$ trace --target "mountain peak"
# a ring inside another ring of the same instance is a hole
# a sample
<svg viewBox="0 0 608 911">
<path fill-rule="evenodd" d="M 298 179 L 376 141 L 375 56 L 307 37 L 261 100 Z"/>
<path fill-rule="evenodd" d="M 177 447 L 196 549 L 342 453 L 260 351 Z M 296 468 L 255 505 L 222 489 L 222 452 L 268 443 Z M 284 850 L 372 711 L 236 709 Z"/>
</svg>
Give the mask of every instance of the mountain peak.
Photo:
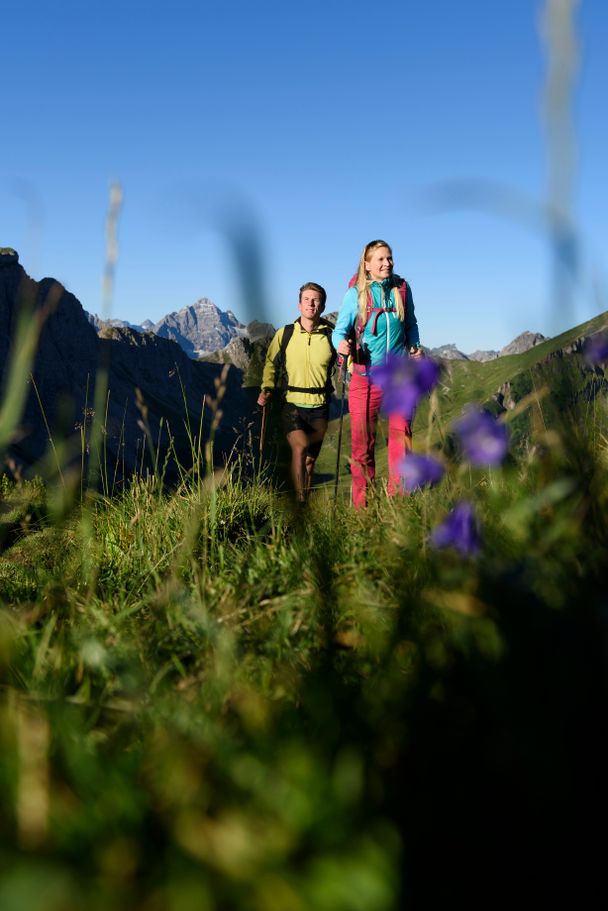
<svg viewBox="0 0 608 911">
<path fill-rule="evenodd" d="M 499 357 L 522 353 L 546 340 L 546 337 L 540 333 L 534 333 L 529 331 L 525 331 L 519 335 L 499 352 Z"/>
<path fill-rule="evenodd" d="M 439 347 L 431 349 L 431 354 L 435 357 L 447 360 L 467 360 L 470 358 L 457 348 L 455 344 L 451 343 Z"/>
<path fill-rule="evenodd" d="M 190 357 L 223 348 L 245 328 L 231 311 L 222 311 L 209 299 L 204 297 L 178 311 L 166 315 L 152 327 L 152 331 L 162 337 L 169 338 L 177 342 Z"/>
<path fill-rule="evenodd" d="M 15 264 L 19 262 L 19 257 L 17 252 L 14 248 L 10 247 L 0 247 L 0 267 L 11 265 Z"/>
</svg>

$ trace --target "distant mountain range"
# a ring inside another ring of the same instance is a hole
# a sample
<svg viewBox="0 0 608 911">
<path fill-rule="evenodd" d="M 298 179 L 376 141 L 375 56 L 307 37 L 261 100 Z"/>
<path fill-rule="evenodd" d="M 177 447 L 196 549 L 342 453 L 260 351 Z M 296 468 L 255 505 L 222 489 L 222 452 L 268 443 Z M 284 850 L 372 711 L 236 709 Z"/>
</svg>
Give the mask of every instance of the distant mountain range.
<svg viewBox="0 0 608 911">
<path fill-rule="evenodd" d="M 103 332 L 106 327 L 128 327 L 140 332 L 152 332 L 156 335 L 174 340 L 189 357 L 200 360 L 231 363 L 246 371 L 252 358 L 256 355 L 255 342 L 265 346 L 276 331 L 272 324 L 253 321 L 246 325 L 242 324 L 231 311 L 223 311 L 207 298 L 201 298 L 193 304 L 166 315 L 154 324 L 148 319 L 139 326 L 116 319 L 103 321 L 96 315 L 88 315 L 88 319 L 98 332 Z M 525 331 L 499 351 L 493 350 L 479 350 L 466 355 L 452 343 L 427 350 L 431 355 L 442 360 L 469 360 L 484 362 L 509 355 L 522 353 L 547 339 L 542 334 Z M 338 313 L 330 313 L 325 316 L 334 323 Z"/>
<path fill-rule="evenodd" d="M 547 340 L 545 336 L 539 333 L 533 333 L 529 331 L 524 331 L 499 351 L 493 350 L 478 350 L 468 355 L 457 349 L 454 344 L 445 345 L 438 348 L 429 349 L 432 356 L 445 360 L 470 360 L 484 363 L 499 357 L 523 353 L 533 347 Z"/>
<path fill-rule="evenodd" d="M 204 297 L 178 311 L 169 313 L 153 324 L 149 319 L 140 325 L 133 324 L 117 319 L 103 320 L 96 315 L 87 314 L 89 321 L 100 334 L 108 328 L 130 328 L 142 333 L 151 332 L 160 337 L 174 340 L 189 357 L 198 360 L 208 360 L 211 354 L 213 360 L 220 360 L 219 354 L 237 339 L 244 339 L 252 342 L 272 337 L 275 330 L 270 324 L 255 320 L 246 325 L 242 324 L 230 310 L 223 311 L 207 298 Z M 233 347 L 235 353 L 239 350 Z"/>
</svg>

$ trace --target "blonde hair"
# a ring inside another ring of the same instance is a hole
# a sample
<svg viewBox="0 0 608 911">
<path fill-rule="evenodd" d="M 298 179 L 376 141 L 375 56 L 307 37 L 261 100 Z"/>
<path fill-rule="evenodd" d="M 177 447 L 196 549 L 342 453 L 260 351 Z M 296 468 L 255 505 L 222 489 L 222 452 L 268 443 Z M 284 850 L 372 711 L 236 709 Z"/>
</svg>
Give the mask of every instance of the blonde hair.
<svg viewBox="0 0 608 911">
<path fill-rule="evenodd" d="M 371 282 L 366 269 L 365 264 L 374 250 L 383 247 L 387 248 L 392 255 L 392 249 L 388 243 L 383 240 L 378 239 L 370 242 L 365 246 L 360 258 L 359 265 L 355 287 L 357 288 L 359 313 L 360 319 L 364 326 L 367 321 L 367 309 L 368 293 Z M 395 285 L 391 290 L 391 294 L 397 315 L 400 320 L 404 322 L 405 316 L 404 306 L 402 298 L 397 287 Z"/>
</svg>

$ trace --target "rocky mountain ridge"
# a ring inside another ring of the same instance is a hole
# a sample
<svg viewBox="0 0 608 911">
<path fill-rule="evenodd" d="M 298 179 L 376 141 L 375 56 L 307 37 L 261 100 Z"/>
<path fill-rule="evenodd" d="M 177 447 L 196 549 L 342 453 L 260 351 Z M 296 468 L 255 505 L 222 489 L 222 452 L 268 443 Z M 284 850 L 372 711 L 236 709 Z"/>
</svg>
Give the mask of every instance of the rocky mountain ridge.
<svg viewBox="0 0 608 911">
<path fill-rule="evenodd" d="M 153 326 L 151 331 L 160 337 L 173 339 L 191 357 L 202 359 L 205 354 L 224 348 L 229 342 L 243 334 L 245 327 L 236 317 L 232 311 L 221 311 L 209 298 L 201 298 L 193 304 L 184 307 L 178 311 L 167 314 Z"/>
<path fill-rule="evenodd" d="M 540 333 L 533 333 L 529 331 L 525 331 L 519 335 L 511 342 L 501 349 L 498 356 L 503 357 L 523 353 L 531 348 L 537 346 L 548 339 Z"/>
<path fill-rule="evenodd" d="M 150 332 L 161 337 L 170 339 L 176 342 L 188 356 L 196 360 L 237 363 L 242 351 L 247 350 L 247 343 L 270 339 L 276 330 L 271 324 L 255 320 L 246 325 L 240 322 L 231 310 L 223 311 L 209 299 L 204 297 L 194 303 L 164 316 L 155 323 L 146 319 L 141 325 L 133 324 L 116 318 L 104 320 L 95 314 L 87 314 L 88 319 L 98 333 L 105 333 L 108 328 L 130 328 L 141 333 Z M 231 355 L 235 355 L 238 360 L 233 360 Z M 237 343 L 243 339 L 243 346 Z"/>
<path fill-rule="evenodd" d="M 125 481 L 139 465 L 150 465 L 150 447 L 158 447 L 159 465 L 168 457 L 167 477 L 177 476 L 177 461 L 187 468 L 193 457 L 186 427 L 187 414 L 196 427 L 205 401 L 217 395 L 217 384 L 223 382 L 227 388 L 222 404 L 223 418 L 213 440 L 217 456 L 231 450 L 237 438 L 242 416 L 251 414 L 251 403 L 242 389 L 242 372 L 231 366 L 222 381 L 222 365 L 194 361 L 171 339 L 121 326 L 105 326 L 101 335 L 96 332 L 77 298 L 50 277 L 37 283 L 26 274 L 15 251 L 4 248 L 0 255 L 0 389 L 6 387 L 6 373 L 19 313 L 29 299 L 39 314 L 46 307 L 50 311 L 43 322 L 31 375 L 20 378 L 28 386 L 24 412 L 7 454 L 12 463 L 23 470 L 40 463 L 49 447 L 49 430 L 55 442 L 63 440 L 78 462 L 84 433 L 85 443 L 91 418 L 95 379 L 100 363 L 107 367 L 109 391 L 105 408 L 104 427 L 107 470 Z M 212 415 L 209 406 L 203 409 L 203 436 L 209 436 Z"/>
<path fill-rule="evenodd" d="M 481 362 L 485 362 L 501 357 L 522 353 L 548 339 L 540 333 L 533 333 L 529 331 L 524 331 L 499 351 L 493 350 L 478 350 L 468 355 L 459 350 L 454 344 L 449 344 L 436 348 L 430 349 L 429 353 L 434 357 L 445 360 L 471 360 Z"/>
</svg>

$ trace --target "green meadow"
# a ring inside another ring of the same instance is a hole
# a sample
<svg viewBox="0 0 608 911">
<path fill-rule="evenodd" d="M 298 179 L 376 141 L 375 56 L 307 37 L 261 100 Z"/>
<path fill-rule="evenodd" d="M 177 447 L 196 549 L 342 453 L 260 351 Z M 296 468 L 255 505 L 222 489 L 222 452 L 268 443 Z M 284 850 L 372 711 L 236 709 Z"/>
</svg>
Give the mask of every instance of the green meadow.
<svg viewBox="0 0 608 911">
<path fill-rule="evenodd" d="M 355 515 L 348 500 L 348 418 L 344 426 L 340 489 L 333 502 L 338 422 L 332 424 L 320 461 L 321 483 L 306 510 L 296 509 L 286 488 L 276 487 L 273 466 L 236 460 L 213 474 L 199 462 L 170 490 L 157 477 L 137 478 L 121 492 L 87 493 L 70 477 L 1 482 L 0 631 L 0 909 L 59 911 L 75 908 L 291 911 L 360 911 L 426 907 L 468 896 L 491 906 L 500 898 L 574 896 L 582 903 L 598 875 L 600 846 L 584 821 L 584 811 L 596 808 L 604 772 L 608 429 L 605 393 L 584 394 L 595 375 L 584 372 L 580 355 L 546 358 L 606 323 L 605 316 L 523 354 L 483 364 L 454 362 L 415 419 L 415 449 L 439 454 L 448 470 L 438 487 L 389 500 L 380 481 L 368 510 Z M 503 415 L 511 431 L 510 455 L 501 469 L 474 470 L 461 459 L 450 434 L 451 421 L 472 401 L 497 409 L 492 395 L 507 382 L 513 402 Z M 482 544 L 477 557 L 430 547 L 429 533 L 462 499 L 474 504 Z M 380 433 L 378 468 L 386 468 Z"/>
</svg>

